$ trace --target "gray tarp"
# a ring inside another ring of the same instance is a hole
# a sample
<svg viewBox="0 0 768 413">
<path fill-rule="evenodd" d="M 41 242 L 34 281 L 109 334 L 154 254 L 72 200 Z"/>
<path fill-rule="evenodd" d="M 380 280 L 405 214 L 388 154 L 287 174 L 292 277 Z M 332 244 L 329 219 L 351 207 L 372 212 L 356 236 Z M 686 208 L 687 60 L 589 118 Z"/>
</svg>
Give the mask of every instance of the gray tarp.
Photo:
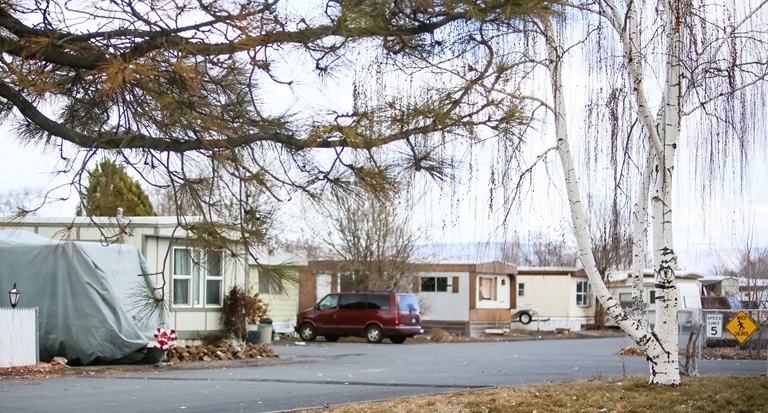
<svg viewBox="0 0 768 413">
<path fill-rule="evenodd" d="M 27 231 L 15 230 L 0 230 L 0 288 L 6 293 L 15 283 L 21 293 L 19 307 L 39 307 L 39 333 L 40 359 L 47 362 L 58 355 L 80 364 L 141 361 L 147 345 L 155 341 L 153 331 L 163 323 L 167 326 L 167 313 L 157 312 L 147 319 L 147 315 L 139 311 L 137 291 L 150 284 L 150 277 L 138 275 L 149 273 L 145 260 L 137 249 L 125 244 L 105 246 L 95 242 L 57 241 Z M 158 355 L 151 351 L 146 361 L 151 362 Z M 10 307 L 6 296 L 1 307 Z"/>
</svg>

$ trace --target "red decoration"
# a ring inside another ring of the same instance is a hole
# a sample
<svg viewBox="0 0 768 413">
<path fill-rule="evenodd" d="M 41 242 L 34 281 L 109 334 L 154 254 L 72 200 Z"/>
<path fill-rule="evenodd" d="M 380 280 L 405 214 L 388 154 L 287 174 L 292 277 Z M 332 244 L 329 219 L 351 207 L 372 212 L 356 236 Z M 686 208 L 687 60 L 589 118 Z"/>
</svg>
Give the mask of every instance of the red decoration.
<svg viewBox="0 0 768 413">
<path fill-rule="evenodd" d="M 176 341 L 177 337 L 176 333 L 174 329 L 168 330 L 158 327 L 155 332 L 154 336 L 158 341 L 153 345 L 154 349 L 162 349 L 165 353 L 176 347 Z"/>
</svg>

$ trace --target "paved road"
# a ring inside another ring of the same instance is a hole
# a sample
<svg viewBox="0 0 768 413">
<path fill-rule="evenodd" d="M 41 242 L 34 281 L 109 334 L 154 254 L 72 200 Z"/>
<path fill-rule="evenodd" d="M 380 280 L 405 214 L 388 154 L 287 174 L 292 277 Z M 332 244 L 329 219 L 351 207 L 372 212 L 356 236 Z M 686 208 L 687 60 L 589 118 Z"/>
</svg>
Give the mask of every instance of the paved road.
<svg viewBox="0 0 768 413">
<path fill-rule="evenodd" d="M 642 357 L 621 357 L 614 355 L 621 347 L 629 344 L 625 339 L 603 338 L 594 339 L 404 345 L 339 343 L 329 344 L 313 343 L 303 346 L 275 346 L 282 359 L 277 365 L 248 368 L 174 371 L 118 376 L 75 377 L 34 381 L 0 381 L 0 412 L 170 412 L 266 412 L 444 392 L 462 389 L 567 381 L 590 378 L 619 378 L 624 374 L 647 374 L 647 365 Z M 766 361 L 701 361 L 701 373 L 756 375 L 766 371 Z"/>
</svg>

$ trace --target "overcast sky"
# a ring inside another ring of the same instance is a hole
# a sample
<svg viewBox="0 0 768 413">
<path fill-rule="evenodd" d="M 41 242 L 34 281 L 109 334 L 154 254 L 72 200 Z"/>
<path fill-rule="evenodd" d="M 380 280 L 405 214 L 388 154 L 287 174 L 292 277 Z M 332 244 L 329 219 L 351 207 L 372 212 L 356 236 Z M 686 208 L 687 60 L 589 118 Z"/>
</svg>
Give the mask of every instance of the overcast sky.
<svg viewBox="0 0 768 413">
<path fill-rule="evenodd" d="M 693 179 L 697 161 L 691 159 L 683 146 L 678 155 L 676 171 L 674 218 L 675 246 L 680 258 L 679 266 L 684 269 L 708 272 L 724 250 L 734 246 L 749 229 L 753 231 L 760 245 L 768 245 L 768 169 L 764 153 L 758 154 L 747 178 L 743 184 L 734 178 L 716 197 L 704 197 L 692 188 L 700 188 L 703 184 Z M 499 217 L 488 215 L 489 196 L 487 176 L 478 171 L 472 180 L 464 179 L 464 184 L 450 194 L 440 194 L 436 188 L 428 188 L 429 195 L 421 206 L 412 212 L 432 242 L 458 242 L 497 241 L 505 235 L 498 232 Z M 20 147 L 15 141 L 13 133 L 4 128 L 0 128 L 3 137 L 0 141 L 0 193 L 25 187 L 50 188 L 63 183 L 61 179 L 53 179 L 52 174 L 56 166 L 57 154 L 42 155 L 38 149 Z M 570 233 L 570 219 L 565 211 L 566 201 L 555 185 L 544 184 L 521 206 L 513 223 L 522 232 L 532 228 L 552 233 L 565 232 Z M 301 94 L 308 100 L 321 107 L 343 107 L 348 98 L 348 89 L 330 79 L 321 93 L 312 89 L 318 80 L 306 72 L 301 64 L 291 61 L 286 71 L 294 70 L 289 76 L 296 81 L 290 90 L 279 90 L 269 96 L 270 106 L 279 111 L 285 108 L 301 110 L 301 102 L 291 97 Z M 73 216 L 77 202 L 74 198 L 64 203 L 53 203 L 39 213 L 45 216 Z"/>
<path fill-rule="evenodd" d="M 755 163 L 750 179 L 746 181 L 741 194 L 732 192 L 726 196 L 707 200 L 692 192 L 679 192 L 675 199 L 675 247 L 680 257 L 680 268 L 708 273 L 721 255 L 737 243 L 749 227 L 753 230 L 760 245 L 768 245 L 768 189 L 766 185 L 766 163 L 762 161 Z M 423 207 L 413 212 L 416 220 L 422 228 L 426 228 L 431 242 L 469 242 L 498 241 L 499 237 L 493 234 L 497 229 L 498 221 L 488 215 L 488 192 L 482 178 L 476 178 L 474 187 L 459 188 L 457 196 L 438 196 L 435 188 L 434 195 Z M 6 138 L 0 141 L 0 193 L 24 187 L 52 187 L 51 173 L 55 170 L 55 158 L 52 154 L 44 155 L 34 148 L 22 148 L 5 134 Z M 558 206 L 559 194 L 549 195 L 545 203 L 538 202 L 539 208 L 527 206 L 519 211 L 520 219 L 514 224 L 523 227 L 544 228 L 553 233 L 571 224 L 563 211 L 565 200 Z M 55 203 L 43 209 L 39 215 L 73 217 L 76 203 L 72 200 L 65 203 Z M 689 173 L 684 165 L 680 165 L 678 179 Z"/>
</svg>

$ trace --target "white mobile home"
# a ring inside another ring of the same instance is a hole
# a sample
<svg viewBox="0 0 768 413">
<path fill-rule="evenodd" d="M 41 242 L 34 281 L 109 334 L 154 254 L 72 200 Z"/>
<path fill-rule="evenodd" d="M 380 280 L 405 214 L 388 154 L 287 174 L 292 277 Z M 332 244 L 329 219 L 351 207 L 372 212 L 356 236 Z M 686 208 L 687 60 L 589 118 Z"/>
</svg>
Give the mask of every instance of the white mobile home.
<svg viewBox="0 0 768 413">
<path fill-rule="evenodd" d="M 702 290 L 702 275 L 696 272 L 684 271 L 676 271 L 676 282 L 678 294 L 678 310 L 685 314 L 681 319 L 680 323 L 691 323 L 694 316 L 690 311 L 700 310 L 702 306 L 701 298 Z M 630 271 L 615 271 L 608 275 L 609 283 L 608 287 L 611 292 L 625 309 L 631 309 L 633 305 L 632 298 L 632 280 Z M 643 271 L 643 300 L 648 321 L 651 325 L 655 324 L 656 294 L 654 274 L 653 270 L 647 269 Z M 607 320 L 607 324 L 612 324 L 613 320 Z"/>
<path fill-rule="evenodd" d="M 154 283 L 162 288 L 161 292 L 169 307 L 169 328 L 177 329 L 180 345 L 197 342 L 207 335 L 224 333 L 220 318 L 224 295 L 235 285 L 247 288 L 249 270 L 244 247 L 239 245 L 230 245 L 228 251 L 235 251 L 236 255 L 216 250 L 199 249 L 187 236 L 176 217 L 76 217 L 54 218 L 28 217 L 21 219 L 0 220 L 0 228 L 29 231 L 55 240 L 89 241 L 107 244 L 122 243 L 131 245 L 140 251 L 145 258 Z M 184 217 L 187 223 L 194 223 L 195 217 Z"/>
<path fill-rule="evenodd" d="M 532 322 L 526 325 L 518 322 L 512 322 L 512 329 L 540 330 L 551 331 L 558 329 L 566 329 L 572 331 L 581 330 L 583 324 L 590 324 L 594 322 L 595 307 L 594 298 L 586 273 L 583 269 L 571 267 L 518 267 L 516 287 L 517 304 L 518 308 L 529 308 L 533 310 L 534 316 Z"/>
<path fill-rule="evenodd" d="M 422 312 L 422 324 L 426 329 L 437 327 L 450 331 L 456 331 L 469 336 L 480 336 L 487 328 L 507 328 L 510 321 L 510 310 L 514 305 L 514 291 L 513 286 L 517 270 L 516 266 L 498 261 L 484 263 L 468 264 L 431 264 L 415 265 L 418 275 L 414 281 L 414 290 L 424 308 Z"/>
</svg>

